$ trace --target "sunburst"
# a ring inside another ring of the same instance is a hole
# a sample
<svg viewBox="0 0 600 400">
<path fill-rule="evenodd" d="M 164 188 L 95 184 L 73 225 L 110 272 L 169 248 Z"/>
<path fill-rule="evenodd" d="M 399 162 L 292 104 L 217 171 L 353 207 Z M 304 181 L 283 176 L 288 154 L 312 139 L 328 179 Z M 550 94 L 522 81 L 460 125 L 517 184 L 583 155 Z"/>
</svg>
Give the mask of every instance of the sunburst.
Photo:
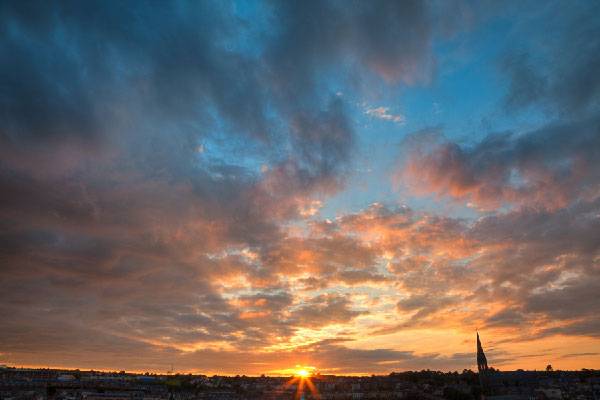
<svg viewBox="0 0 600 400">
<path fill-rule="evenodd" d="M 286 384 L 288 387 L 296 384 L 297 388 L 296 393 L 294 399 L 299 400 L 304 399 L 304 395 L 306 390 L 307 387 L 313 399 L 321 399 L 318 391 L 312 381 L 311 377 L 313 376 L 315 369 L 314 367 L 306 366 L 299 366 L 298 364 L 294 370 L 294 375 Z"/>
</svg>

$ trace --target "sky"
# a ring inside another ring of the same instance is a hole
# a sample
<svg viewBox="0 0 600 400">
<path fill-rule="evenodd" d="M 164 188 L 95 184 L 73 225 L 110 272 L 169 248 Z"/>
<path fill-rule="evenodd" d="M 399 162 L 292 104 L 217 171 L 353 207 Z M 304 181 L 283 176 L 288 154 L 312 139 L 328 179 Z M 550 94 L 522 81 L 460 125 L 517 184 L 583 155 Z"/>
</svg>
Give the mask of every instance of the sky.
<svg viewBox="0 0 600 400">
<path fill-rule="evenodd" d="M 286 374 L 298 364 L 333 374 L 383 374 L 403 370 L 476 368 L 475 330 L 479 330 L 490 366 L 501 369 L 565 369 L 600 368 L 600 25 L 598 1 L 240 1 L 0 1 L 0 365 L 163 372 L 170 371 L 215 374 Z"/>
</svg>

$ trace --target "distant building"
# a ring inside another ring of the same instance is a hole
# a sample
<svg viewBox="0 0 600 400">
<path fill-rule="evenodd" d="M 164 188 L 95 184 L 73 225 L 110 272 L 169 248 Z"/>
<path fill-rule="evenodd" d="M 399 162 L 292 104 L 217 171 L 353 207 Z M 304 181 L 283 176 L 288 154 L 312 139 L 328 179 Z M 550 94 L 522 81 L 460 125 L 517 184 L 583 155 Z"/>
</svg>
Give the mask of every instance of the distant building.
<svg viewBox="0 0 600 400">
<path fill-rule="evenodd" d="M 477 346 L 477 364 L 479 376 L 479 380 L 483 395 L 490 395 L 489 378 L 489 369 L 486 356 L 483 350 L 478 332 L 477 333 L 477 340 L 476 338 Z"/>
</svg>

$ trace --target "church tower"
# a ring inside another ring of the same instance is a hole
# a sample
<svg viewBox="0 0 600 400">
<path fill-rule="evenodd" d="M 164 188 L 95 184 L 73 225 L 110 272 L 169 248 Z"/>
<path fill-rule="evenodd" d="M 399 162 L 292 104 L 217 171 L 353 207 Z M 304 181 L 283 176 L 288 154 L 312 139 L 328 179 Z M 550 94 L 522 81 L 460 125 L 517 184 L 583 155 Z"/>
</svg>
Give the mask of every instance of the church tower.
<svg viewBox="0 0 600 400">
<path fill-rule="evenodd" d="M 487 359 L 483 350 L 478 332 L 477 333 L 477 363 L 479 379 L 480 384 L 483 394 L 489 394 L 489 388 L 488 375 L 489 367 L 488 369 Z"/>
</svg>

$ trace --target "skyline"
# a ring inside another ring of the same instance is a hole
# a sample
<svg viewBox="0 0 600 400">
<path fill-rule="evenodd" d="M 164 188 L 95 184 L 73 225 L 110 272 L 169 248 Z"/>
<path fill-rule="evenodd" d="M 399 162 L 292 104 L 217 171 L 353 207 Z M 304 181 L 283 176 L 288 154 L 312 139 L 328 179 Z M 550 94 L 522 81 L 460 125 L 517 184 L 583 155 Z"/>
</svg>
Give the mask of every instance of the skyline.
<svg viewBox="0 0 600 400">
<path fill-rule="evenodd" d="M 303 366 L 328 374 L 377 374 L 406 370 L 474 370 L 473 337 L 479 329 L 490 365 L 502 369 L 563 369 L 600 368 L 600 59 L 600 3 L 592 1 L 509 2 L 431 1 L 298 1 L 46 2 L 33 0 L 0 2 L 0 364 L 89 369 L 164 372 L 173 364 L 182 372 L 237 375 L 277 374 Z"/>
<path fill-rule="evenodd" d="M 35 371 L 43 371 L 47 370 L 62 371 L 85 372 L 95 372 L 113 374 L 138 374 L 164 376 L 172 376 L 187 375 L 192 376 L 194 373 L 187 371 L 178 371 L 172 363 L 167 371 L 144 371 L 140 370 L 120 371 L 108 369 L 93 369 L 83 370 L 64 367 L 21 366 L 0 364 L 0 370 Z M 297 364 L 293 368 L 289 368 L 273 371 L 268 375 L 263 373 L 251 375 L 240 375 L 243 377 L 293 377 L 288 383 L 293 383 L 298 380 L 305 380 L 314 377 L 318 377 L 337 376 L 333 375 L 322 374 L 316 367 L 308 365 L 301 365 Z M 492 373 L 501 372 L 500 368 L 488 367 L 485 355 L 480 339 L 478 330 L 476 332 L 476 350 L 474 353 L 476 360 L 477 372 L 473 371 L 469 368 L 463 369 L 462 373 L 468 373 L 481 375 L 483 369 L 484 373 Z M 363 372 L 337 375 L 341 377 L 346 376 L 362 377 L 379 376 Z M 406 371 L 391 371 L 390 376 L 396 373 L 411 372 L 420 372 L 418 371 L 404 370 Z M 545 367 L 545 372 L 554 372 L 553 368 L 550 364 Z M 442 373 L 458 373 L 458 371 L 431 371 Z M 203 376 L 210 376 L 211 372 L 203 371 Z M 594 369 L 590 369 L 582 368 L 581 371 L 595 371 Z M 566 372 L 577 372 L 577 370 L 567 370 Z M 565 372 L 557 369 L 555 372 Z M 220 376 L 215 372 L 214 377 Z M 234 376 L 225 374 L 221 376 Z M 517 371 L 524 371 L 522 368 Z M 236 376 L 241 377 L 238 373 Z"/>
</svg>

